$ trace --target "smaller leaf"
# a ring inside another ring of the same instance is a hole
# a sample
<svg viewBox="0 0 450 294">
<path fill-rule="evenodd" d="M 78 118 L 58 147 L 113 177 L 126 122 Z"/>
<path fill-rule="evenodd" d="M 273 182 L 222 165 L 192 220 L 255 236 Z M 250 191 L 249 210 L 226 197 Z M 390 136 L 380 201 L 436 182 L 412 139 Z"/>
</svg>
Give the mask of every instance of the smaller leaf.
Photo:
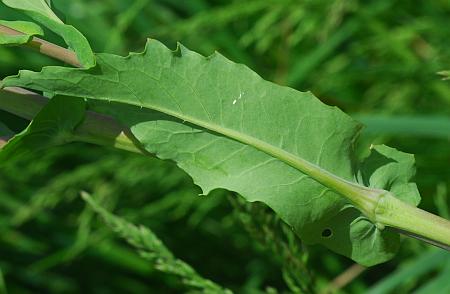
<svg viewBox="0 0 450 294">
<path fill-rule="evenodd" d="M 69 47 L 74 50 L 82 66 L 86 68 L 94 67 L 95 63 L 94 55 L 86 38 L 76 29 L 73 26 L 65 24 L 58 18 L 50 8 L 48 4 L 45 0 L 0 0 L 6 5 L 10 7 L 21 11 L 37 22 L 48 28 L 48 29 L 61 36 Z"/>
<path fill-rule="evenodd" d="M 4 34 L 0 33 L 0 45 L 18 45 L 25 44 L 29 42 L 33 36 L 40 35 L 44 35 L 42 28 L 38 25 L 32 22 L 22 21 L 10 21 L 0 20 L 0 24 L 21 32 L 25 35 L 12 35 Z"/>
<path fill-rule="evenodd" d="M 62 144 L 68 141 L 75 127 L 84 119 L 85 107 L 85 102 L 81 99 L 69 97 L 55 97 L 39 112 L 35 118 L 26 129 L 12 138 L 0 151 L 0 165 L 8 159 L 41 149 Z M 4 129 L 0 126 L 0 131 Z"/>
</svg>

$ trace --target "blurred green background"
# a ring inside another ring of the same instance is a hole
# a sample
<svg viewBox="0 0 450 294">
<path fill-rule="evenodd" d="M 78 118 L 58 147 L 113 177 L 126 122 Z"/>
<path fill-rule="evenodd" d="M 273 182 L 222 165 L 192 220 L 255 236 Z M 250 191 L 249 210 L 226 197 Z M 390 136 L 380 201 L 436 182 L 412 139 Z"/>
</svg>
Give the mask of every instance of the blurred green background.
<svg viewBox="0 0 450 294">
<path fill-rule="evenodd" d="M 390 262 L 367 269 L 356 266 L 349 260 L 320 247 L 304 247 L 280 221 L 265 207 L 243 203 L 225 191 L 216 191 L 210 196 L 198 196 L 199 190 L 186 175 L 172 163 L 84 144 L 73 144 L 26 156 L 8 163 L 0 169 L 0 292 L 19 293 L 184 293 L 187 289 L 182 280 L 158 270 L 108 227 L 81 199 L 80 191 L 88 191 L 106 208 L 127 221 L 148 226 L 177 257 L 190 264 L 201 275 L 237 293 L 299 293 L 303 288 L 317 294 L 335 291 L 342 293 L 450 293 L 450 254 L 405 237 L 400 254 Z M 367 128 L 362 138 L 364 142 L 384 143 L 416 155 L 418 172 L 415 179 L 422 194 L 422 208 L 449 218 L 450 160 L 450 82 L 442 80 L 436 73 L 450 68 L 450 0 L 421 1 L 361 0 L 263 0 L 241 1 L 206 0 L 52 0 L 53 7 L 61 18 L 85 34 L 96 52 L 107 52 L 125 55 L 130 51 L 142 51 L 146 38 L 157 38 L 173 49 L 178 41 L 193 50 L 208 55 L 217 50 L 230 59 L 247 65 L 266 79 L 301 90 L 310 90 L 325 103 L 337 106 L 365 123 Z M 0 47 L 0 77 L 16 73 L 20 69 L 40 70 L 41 66 L 58 63 L 25 49 Z M 25 18 L 1 5 L 0 18 L 10 20 Z M 48 40 L 61 44 L 57 37 L 49 35 Z"/>
</svg>

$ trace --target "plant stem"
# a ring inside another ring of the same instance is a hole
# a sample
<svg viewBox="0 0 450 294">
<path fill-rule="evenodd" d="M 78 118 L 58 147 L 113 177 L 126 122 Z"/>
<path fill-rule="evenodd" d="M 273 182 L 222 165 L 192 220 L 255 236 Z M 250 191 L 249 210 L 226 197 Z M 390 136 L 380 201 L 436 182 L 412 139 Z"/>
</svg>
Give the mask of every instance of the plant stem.
<svg viewBox="0 0 450 294">
<path fill-rule="evenodd" d="M 403 202 L 396 198 L 388 191 L 367 188 L 344 180 L 306 161 L 302 160 L 288 153 L 284 155 L 285 162 L 307 174 L 322 184 L 334 190 L 350 201 L 382 230 L 385 225 L 396 229 L 400 232 L 409 236 L 446 249 L 450 249 L 450 221 L 427 212 Z M 95 112 L 87 111 L 85 120 L 75 131 L 73 140 L 115 147 L 120 149 L 149 155 L 149 153 L 142 149 L 128 128 L 123 126 L 112 118 Z M 24 118 L 31 120 L 47 102 L 46 98 L 29 91 L 19 88 L 6 88 L 0 91 L 0 109 L 10 112 Z M 26 46 L 36 49 L 41 53 L 77 67 L 81 66 L 74 52 L 40 39 L 34 37 Z M 21 33 L 0 24 L 0 33 L 17 35 Z M 257 149 L 265 151 L 270 154 L 277 153 L 270 150 L 271 146 Z M 259 142 L 265 146 L 264 142 Z"/>
<path fill-rule="evenodd" d="M 84 122 L 75 129 L 72 140 L 92 143 L 105 146 L 109 146 L 133 152 L 147 154 L 139 145 L 129 129 L 118 122 L 111 117 L 87 110 Z M 31 121 L 36 115 L 48 102 L 48 98 L 42 96 L 30 91 L 21 88 L 13 87 L 0 90 L 0 109 Z"/>
<path fill-rule="evenodd" d="M 386 193 L 380 200 L 375 212 L 376 216 L 376 221 L 382 224 L 393 228 L 409 236 L 432 244 L 447 250 L 450 250 L 450 221 L 408 204 L 398 199 L 391 193 Z"/>
<path fill-rule="evenodd" d="M 335 278 L 333 280 L 324 291 L 321 292 L 321 294 L 329 294 L 338 292 L 339 290 L 343 288 L 351 282 L 366 270 L 367 268 L 358 264 L 354 264 L 351 266 Z"/>
<path fill-rule="evenodd" d="M 32 49 L 37 51 L 40 53 L 76 67 L 81 67 L 81 63 L 78 60 L 76 55 L 73 51 L 69 50 L 57 45 L 41 39 L 34 36 L 28 43 L 23 46 L 25 46 Z M 13 29 L 3 25 L 0 25 L 0 33 L 11 35 L 24 35 L 24 33 Z"/>
<path fill-rule="evenodd" d="M 0 109 L 13 114 L 19 117 L 23 118 L 27 120 L 32 120 L 37 114 L 48 102 L 48 98 L 39 95 L 35 93 L 22 88 L 14 87 L 10 87 L 8 88 L 0 89 Z"/>
<path fill-rule="evenodd" d="M 10 138 L 6 137 L 0 137 L 0 149 L 5 145 L 6 145 L 8 141 Z"/>
</svg>

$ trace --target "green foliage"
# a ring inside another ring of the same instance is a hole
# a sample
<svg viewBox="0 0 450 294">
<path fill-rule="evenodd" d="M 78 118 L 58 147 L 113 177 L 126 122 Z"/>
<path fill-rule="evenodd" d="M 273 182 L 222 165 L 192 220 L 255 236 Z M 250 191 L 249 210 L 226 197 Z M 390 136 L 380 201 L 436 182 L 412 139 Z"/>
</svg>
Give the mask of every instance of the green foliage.
<svg viewBox="0 0 450 294">
<path fill-rule="evenodd" d="M 262 244 L 271 251 L 274 256 L 281 260 L 282 266 L 283 279 L 290 290 L 294 293 L 314 293 L 314 284 L 312 274 L 308 269 L 306 263 L 308 256 L 306 247 L 299 242 L 295 234 L 290 227 L 280 220 L 278 216 L 271 211 L 265 206 L 260 203 L 249 203 L 237 195 L 228 198 L 232 204 L 238 217 L 251 237 Z"/>
<path fill-rule="evenodd" d="M 171 253 L 151 230 L 143 226 L 137 226 L 125 220 L 110 213 L 102 207 L 87 193 L 82 193 L 82 197 L 91 207 L 94 211 L 101 215 L 107 225 L 122 238 L 135 248 L 143 258 L 152 262 L 157 270 L 178 276 L 181 280 L 183 284 L 199 293 L 232 293 L 228 290 L 224 289 L 212 282 L 198 275 L 192 267 L 180 260 L 175 258 Z"/>
<path fill-rule="evenodd" d="M 277 269 L 280 262 L 269 253 L 265 253 L 243 229 L 221 192 L 202 199 L 192 196 L 199 192 L 187 176 L 172 164 L 155 159 L 80 145 L 69 145 L 63 148 L 25 155 L 18 161 L 13 159 L 0 170 L 0 195 L 4 201 L 0 205 L 3 215 L 0 219 L 0 224 L 4 233 L 0 239 L 3 250 L 0 255 L 3 264 L 9 265 L 5 273 L 7 286 L 33 287 L 41 292 L 54 292 L 57 284 L 64 284 L 66 291 L 78 292 L 93 288 L 108 292 L 123 291 L 130 287 L 143 293 L 156 292 L 182 293 L 179 280 L 153 270 L 152 264 L 137 255 L 102 223 L 95 222 L 90 208 L 86 209 L 79 195 L 79 187 L 83 187 L 102 199 L 102 205 L 133 222 L 142 224 L 163 236 L 164 243 L 177 255 L 188 261 L 198 272 L 233 289 L 238 293 L 253 292 L 268 285 L 281 289 L 285 288 Z M 18 171 L 28 162 L 36 162 L 17 177 Z M 72 165 L 70 171 L 62 173 L 60 168 L 67 164 Z M 52 281 L 42 281 L 42 277 L 54 275 Z M 86 264 L 91 268 L 86 276 Z M 34 279 L 27 278 L 34 275 Z"/>
<path fill-rule="evenodd" d="M 64 39 L 68 46 L 74 50 L 80 62 L 83 67 L 89 68 L 95 65 L 95 62 L 93 54 L 89 44 L 85 37 L 76 29 L 73 26 L 64 24 L 53 12 L 49 7 L 46 1 L 42 0 L 1 0 L 4 4 L 12 8 L 19 10 L 50 30 L 59 35 Z"/>
<path fill-rule="evenodd" d="M 436 250 L 438 249 L 430 249 L 407 263 L 405 263 L 403 267 L 395 271 L 388 277 L 375 284 L 367 293 L 370 294 L 377 294 L 390 293 L 402 285 L 406 285 L 408 287 L 414 286 L 414 281 L 417 281 L 418 277 L 433 271 L 444 265 L 445 268 L 441 275 L 445 275 L 448 270 L 448 265 L 450 262 L 447 252 Z M 441 276 L 439 276 L 429 281 L 430 285 L 423 285 L 419 293 L 447 293 L 446 287 L 449 287 L 448 283 L 441 283 Z M 429 287 L 434 287 L 434 285 L 439 285 L 440 289 L 428 290 L 424 290 Z"/>
<path fill-rule="evenodd" d="M 368 114 L 364 115 L 360 115 L 355 117 L 367 126 L 363 132 L 367 135 L 393 135 L 391 136 L 400 135 L 407 137 L 423 137 L 440 139 L 444 140 L 450 138 L 450 118 L 443 116 L 409 116 L 393 117 L 386 115 L 371 115 Z"/>
<path fill-rule="evenodd" d="M 20 32 L 24 33 L 24 35 L 12 35 L 0 34 L 0 45 L 18 45 L 25 44 L 30 41 L 31 38 L 36 35 L 43 35 L 44 33 L 40 26 L 36 24 L 31 22 L 19 21 L 8 21 L 0 20 L 0 24 L 16 30 Z"/>
<path fill-rule="evenodd" d="M 78 0 L 74 1 L 54 0 L 52 5 L 64 19 L 86 35 L 97 52 L 125 53 L 131 50 L 140 50 L 144 37 L 155 37 L 172 46 L 176 39 L 207 56 L 216 50 L 236 61 L 246 64 L 266 78 L 300 89 L 309 89 L 325 103 L 338 106 L 367 124 L 369 133 L 363 133 L 366 142 L 387 143 L 401 150 L 416 154 L 418 169 L 416 180 L 423 196 L 421 207 L 444 216 L 449 207 L 447 192 L 450 188 L 448 163 L 450 158 L 444 118 L 450 114 L 450 87 L 435 74 L 450 65 L 448 18 L 450 7 L 446 1 L 420 1 L 411 6 L 401 1 L 265 1 L 230 2 L 207 0 L 180 1 L 168 0 Z M 286 290 L 278 270 L 283 264 L 271 260 L 283 255 L 254 245 L 260 238 L 247 236 L 233 219 L 230 207 L 219 196 L 200 199 L 191 196 L 198 192 L 184 175 L 170 164 L 97 148 L 86 144 L 79 144 L 23 157 L 21 161 L 11 161 L 0 169 L 0 208 L 1 212 L 0 263 L 8 288 L 13 293 L 58 293 L 95 291 L 103 293 L 132 290 L 136 293 L 177 293 L 181 291 L 171 280 L 154 274 L 145 261 L 137 257 L 105 230 L 89 223 L 84 206 L 76 198 L 80 190 L 89 190 L 95 195 L 106 194 L 108 208 L 133 221 L 151 227 L 176 255 L 187 261 L 201 273 L 240 293 L 254 293 L 268 285 L 282 292 Z M 404 240 L 400 253 L 392 261 L 366 270 L 364 274 L 353 279 L 338 293 L 365 293 L 378 282 L 396 275 L 395 269 L 421 268 L 424 263 L 408 264 L 427 250 L 416 241 Z M 318 246 L 309 248 L 309 269 L 316 275 L 315 286 L 325 288 L 351 265 L 349 261 Z M 24 68 L 36 70 L 56 62 L 24 50 L 0 47 L 0 70 L 3 78 Z M 394 293 L 410 293 L 436 280 L 440 288 L 428 290 L 437 293 L 445 291 L 447 273 L 442 264 L 425 273 L 398 280 Z M 266 234 L 257 227 L 275 215 L 268 213 L 260 219 L 255 210 L 245 216 L 262 238 Z M 7 8 L 0 10 L 1 19 L 23 19 Z M 86 245 L 71 255 L 60 254 L 74 243 Z M 10 117 L 0 111 L 0 120 L 10 125 Z M 44 37 L 57 44 L 60 40 L 50 33 Z M 293 42 L 294 30 L 301 37 L 297 43 Z M 231 17 L 217 18 L 223 10 Z M 262 9 L 243 9 L 248 4 Z M 198 23 L 185 29 L 184 24 Z M 10 225 L 14 216 L 16 226 Z"/>
<path fill-rule="evenodd" d="M 2 270 L 1 272 L 1 267 L 0 269 L 0 294 L 7 294 L 7 292 L 4 280 Z"/>
<path fill-rule="evenodd" d="M 378 229 L 336 191 L 335 187 L 348 181 L 380 189 L 389 189 L 404 201 L 417 205 L 419 198 L 416 187 L 408 181 L 414 173 L 412 159 L 393 149 L 378 147 L 365 162 L 354 168 L 355 155 L 353 149 L 360 126 L 343 113 L 323 104 L 310 94 L 275 85 L 263 80 L 245 66 L 235 64 L 218 54 L 205 58 L 181 46 L 174 53 L 157 41 L 149 41 L 143 54 L 133 54 L 126 58 L 105 54 L 97 55 L 98 67 L 88 71 L 56 67 L 46 68 L 40 73 L 21 71 L 17 77 L 9 77 L 4 80 L 4 86 L 22 86 L 50 93 L 118 103 L 110 107 L 103 105 L 102 110 L 123 122 L 148 151 L 163 159 L 171 159 L 192 176 L 205 195 L 215 188 L 223 188 L 240 193 L 249 201 L 261 201 L 275 210 L 299 235 L 308 244 L 320 243 L 363 264 L 372 265 L 391 259 L 398 248 L 398 236 L 394 233 Z M 320 179 L 333 172 L 335 179 L 327 181 Z M 332 230 L 329 235 L 324 236 L 323 231 Z M 96 110 L 95 103 L 91 108 Z"/>
</svg>

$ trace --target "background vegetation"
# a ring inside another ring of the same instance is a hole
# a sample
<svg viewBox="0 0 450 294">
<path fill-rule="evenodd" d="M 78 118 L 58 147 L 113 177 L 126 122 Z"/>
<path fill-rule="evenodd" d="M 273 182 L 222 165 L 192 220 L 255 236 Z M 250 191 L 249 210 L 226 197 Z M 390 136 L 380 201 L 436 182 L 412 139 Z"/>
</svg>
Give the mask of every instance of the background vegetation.
<svg viewBox="0 0 450 294">
<path fill-rule="evenodd" d="M 238 293 L 324 292 L 334 290 L 343 293 L 411 293 L 450 293 L 450 254 L 410 239 L 404 240 L 400 254 L 388 263 L 365 269 L 321 247 L 307 248 L 265 207 L 242 203 L 237 196 L 218 190 L 209 196 L 198 196 L 199 190 L 188 177 L 172 163 L 84 144 L 74 144 L 37 153 L 11 162 L 0 169 L 0 292 L 21 293 L 181 293 L 203 284 L 213 293 L 220 291 L 219 287 L 204 280 L 201 276 Z M 450 160 L 450 82 L 442 80 L 436 73 L 450 68 L 450 0 L 408 2 L 384 0 L 373 1 L 343 0 L 260 0 L 244 1 L 198 0 L 183 1 L 169 0 L 53 0 L 52 5 L 66 22 L 75 26 L 87 36 L 96 52 L 109 52 L 125 55 L 129 51 L 141 51 L 147 37 L 155 38 L 174 48 L 177 40 L 191 49 L 207 55 L 216 50 L 233 60 L 247 65 L 267 79 L 302 90 L 310 90 L 324 102 L 339 107 L 367 124 L 364 137 L 367 142 L 386 143 L 403 151 L 416 154 L 418 170 L 416 180 L 423 197 L 421 207 L 449 218 Z M 0 71 L 2 78 L 24 68 L 38 70 L 43 66 L 57 63 L 25 49 L 0 47 Z M 15 20 L 17 14 L 1 5 L 0 19 Z M 149 230 L 130 227 L 129 223 L 145 225 Z M 79 191 L 85 191 L 93 196 L 83 200 Z M 16 132 L 26 123 L 18 120 Z M 103 210 L 114 212 L 118 219 Z M 53 42 L 62 43 L 54 36 Z"/>
</svg>

